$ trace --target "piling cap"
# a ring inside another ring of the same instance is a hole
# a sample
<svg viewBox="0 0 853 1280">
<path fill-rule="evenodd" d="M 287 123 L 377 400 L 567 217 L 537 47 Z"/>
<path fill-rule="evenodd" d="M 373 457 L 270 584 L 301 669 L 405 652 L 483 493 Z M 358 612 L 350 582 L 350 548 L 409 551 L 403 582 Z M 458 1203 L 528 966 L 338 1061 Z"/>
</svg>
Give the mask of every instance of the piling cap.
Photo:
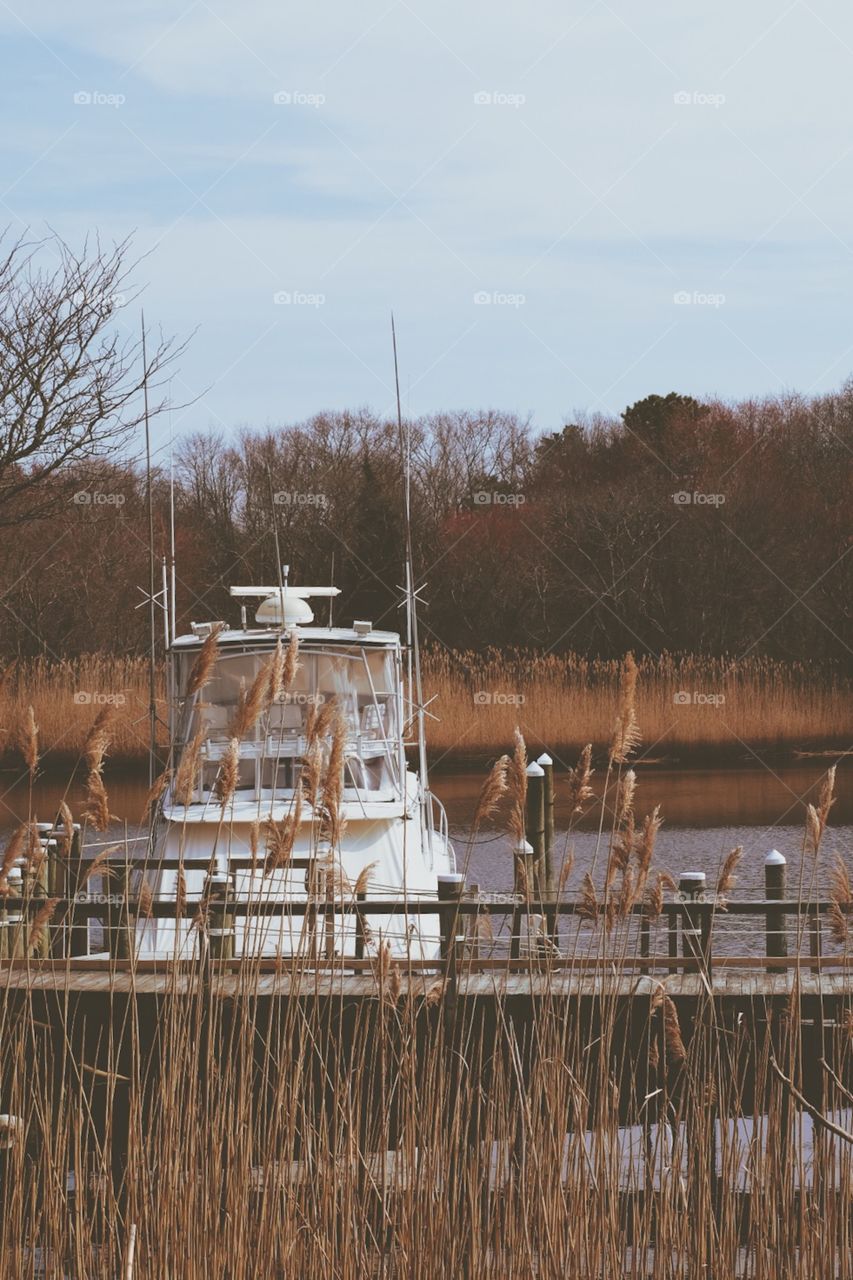
<svg viewBox="0 0 853 1280">
<path fill-rule="evenodd" d="M 553 761 L 550 755 L 546 751 L 537 759 L 537 763 L 544 768 L 551 766 L 553 766 Z"/>
<path fill-rule="evenodd" d="M 450 872 L 436 874 L 438 883 L 457 885 L 464 882 L 464 876 L 462 873 Z"/>
<path fill-rule="evenodd" d="M 686 881 L 700 883 L 704 884 L 706 880 L 706 873 L 699 871 L 685 871 L 680 873 L 679 878 L 680 881 Z"/>
<path fill-rule="evenodd" d="M 532 762 L 527 765 L 526 773 L 528 778 L 540 777 L 544 777 L 544 770 L 538 762 Z"/>
<path fill-rule="evenodd" d="M 764 866 L 771 866 L 786 865 L 786 858 L 776 849 L 771 849 L 767 854 L 764 860 Z"/>
<path fill-rule="evenodd" d="M 530 856 L 535 852 L 532 844 L 525 840 L 521 840 L 513 849 L 513 853 L 517 856 L 526 857 Z"/>
</svg>

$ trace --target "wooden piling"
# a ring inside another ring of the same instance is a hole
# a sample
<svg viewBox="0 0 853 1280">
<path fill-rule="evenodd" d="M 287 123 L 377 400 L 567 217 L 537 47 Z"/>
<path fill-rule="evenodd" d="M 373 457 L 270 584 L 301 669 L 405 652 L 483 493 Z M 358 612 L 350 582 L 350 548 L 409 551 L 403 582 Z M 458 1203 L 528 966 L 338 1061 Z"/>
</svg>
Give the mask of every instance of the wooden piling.
<svg viewBox="0 0 853 1280">
<path fill-rule="evenodd" d="M 533 878 L 530 888 L 532 894 L 541 898 L 545 882 L 545 770 L 536 762 L 531 762 L 527 767 L 527 799 L 525 821 L 525 836 L 532 849 L 531 859 Z"/>
<path fill-rule="evenodd" d="M 230 879 L 227 875 L 219 873 L 208 876 L 204 892 L 208 898 L 208 927 L 209 953 L 211 959 L 232 959 L 234 955 L 234 917 L 228 910 L 228 902 Z"/>
<path fill-rule="evenodd" d="M 765 897 L 768 902 L 786 898 L 786 859 L 777 849 L 770 850 L 764 859 L 765 879 Z M 767 907 L 766 916 L 766 954 L 768 958 L 784 957 L 788 954 L 784 912 Z M 768 965 L 768 971 L 775 971 Z"/>
<path fill-rule="evenodd" d="M 68 954 L 73 957 L 87 956 L 88 952 L 88 918 L 76 911 L 73 902 L 69 915 L 69 925 Z M 72 837 L 67 874 L 69 890 L 73 898 L 82 891 L 84 885 L 80 827 L 75 823 Z"/>
<path fill-rule="evenodd" d="M 701 920 L 701 913 L 695 909 L 691 910 L 691 904 L 697 904 L 705 900 L 706 877 L 704 872 L 686 871 L 679 875 L 679 897 L 684 905 L 682 916 L 682 957 L 697 960 L 703 958 L 703 944 Z"/>
<path fill-rule="evenodd" d="M 533 866 L 535 859 L 533 846 L 527 841 L 523 840 L 514 850 L 514 891 L 516 898 L 520 898 L 521 902 L 516 904 L 513 911 L 510 950 L 511 959 L 519 958 L 522 919 L 528 920 L 530 898 L 535 893 L 533 881 L 534 877 Z"/>
<path fill-rule="evenodd" d="M 445 904 L 439 909 L 440 931 L 440 945 L 442 958 L 446 960 L 450 957 L 454 950 L 457 931 L 458 907 L 464 892 L 464 876 L 460 873 L 440 873 L 437 878 L 437 895 L 440 903 Z"/>
<path fill-rule="evenodd" d="M 25 909 L 16 908 L 7 910 L 6 937 L 6 950 L 8 959 L 22 958 L 25 954 L 28 925 Z M 21 899 L 25 896 L 25 887 L 22 860 L 18 860 L 7 873 L 7 884 L 10 897 Z"/>
<path fill-rule="evenodd" d="M 535 761 L 543 769 L 544 844 L 544 890 L 551 895 L 555 889 L 553 855 L 555 820 L 554 768 L 551 756 L 546 751 Z"/>
</svg>

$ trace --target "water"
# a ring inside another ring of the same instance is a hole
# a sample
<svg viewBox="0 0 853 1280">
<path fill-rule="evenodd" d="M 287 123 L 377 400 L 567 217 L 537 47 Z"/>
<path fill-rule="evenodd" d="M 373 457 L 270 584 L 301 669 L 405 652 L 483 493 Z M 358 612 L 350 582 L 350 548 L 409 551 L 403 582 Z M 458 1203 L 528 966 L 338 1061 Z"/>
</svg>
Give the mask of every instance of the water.
<svg viewBox="0 0 853 1280">
<path fill-rule="evenodd" d="M 687 869 L 705 871 L 709 886 L 715 884 L 721 862 L 735 845 L 744 846 L 735 895 L 742 898 L 764 897 L 764 855 L 776 847 L 788 860 L 788 887 L 793 896 L 799 885 L 805 805 L 814 799 L 827 765 L 826 760 L 809 760 L 793 764 L 736 769 L 640 770 L 635 803 L 638 818 L 660 804 L 664 818 L 654 864 L 676 876 Z M 460 869 L 484 890 L 503 892 L 512 888 L 513 870 L 509 838 L 492 824 L 485 824 L 472 843 L 470 826 L 484 774 L 476 772 L 436 774 L 432 786 L 445 806 Z M 568 848 L 574 851 L 575 870 L 567 888 L 569 895 L 588 869 L 599 884 L 604 867 L 611 814 L 606 815 L 604 836 L 599 843 L 597 832 L 601 806 L 593 805 L 593 814 L 568 835 L 569 805 L 565 774 L 556 775 L 555 861 L 558 866 Z M 853 761 L 845 761 L 838 769 L 837 802 L 833 808 L 817 873 L 817 886 L 824 892 L 833 850 L 853 863 Z M 111 840 L 121 837 L 125 821 L 131 835 L 140 833 L 148 780 L 140 769 L 108 778 L 110 808 L 120 822 L 105 836 Z M 19 769 L 0 772 L 0 832 L 27 817 L 30 801 L 28 786 Z M 40 818 L 52 817 L 66 793 L 65 779 L 47 777 L 37 780 L 32 799 L 33 813 Z M 76 814 L 84 806 L 82 781 L 68 789 L 67 798 Z M 810 858 L 803 872 L 807 888 L 812 870 Z"/>
</svg>

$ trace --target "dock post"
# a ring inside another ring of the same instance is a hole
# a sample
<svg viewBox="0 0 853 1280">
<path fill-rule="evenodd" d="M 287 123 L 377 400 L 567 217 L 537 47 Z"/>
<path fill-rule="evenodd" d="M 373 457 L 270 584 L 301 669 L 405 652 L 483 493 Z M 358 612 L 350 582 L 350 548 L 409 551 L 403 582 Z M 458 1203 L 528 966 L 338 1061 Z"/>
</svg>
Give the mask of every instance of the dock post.
<svg viewBox="0 0 853 1280">
<path fill-rule="evenodd" d="M 355 917 L 355 958 L 359 960 L 363 960 L 365 951 L 366 931 L 363 913 L 359 904 L 363 903 L 366 899 L 367 895 L 365 891 L 358 891 L 355 896 L 356 906 Z"/>
<path fill-rule="evenodd" d="M 534 881 L 530 884 L 531 895 L 541 899 L 545 874 L 546 843 L 545 838 L 545 771 L 539 763 L 531 762 L 526 768 L 527 782 L 527 800 L 525 820 L 525 835 L 532 848 L 531 861 Z"/>
<path fill-rule="evenodd" d="M 50 835 L 47 842 L 48 848 L 48 897 L 63 900 L 67 897 L 67 868 L 65 859 L 60 854 L 60 838 L 55 826 L 52 826 Z M 50 954 L 59 959 L 66 954 L 66 942 L 67 928 L 65 920 L 61 919 L 51 926 Z"/>
<path fill-rule="evenodd" d="M 782 900 L 786 897 L 786 858 L 777 850 L 773 849 L 767 853 L 764 861 L 765 877 L 765 894 L 767 902 Z M 766 914 L 766 956 L 771 957 L 784 957 L 788 954 L 784 912 L 768 908 Z M 767 966 L 769 972 L 776 972 L 775 966 Z"/>
<path fill-rule="evenodd" d="M 83 884 L 82 870 L 81 837 L 79 823 L 74 825 L 69 855 L 68 880 L 69 894 L 72 898 L 72 904 L 69 916 L 68 954 L 73 957 L 88 956 L 88 916 L 81 916 L 74 903 L 77 894 L 81 892 Z"/>
<path fill-rule="evenodd" d="M 518 959 L 520 954 L 521 928 L 522 917 L 526 919 L 529 933 L 530 900 L 533 889 L 533 866 L 535 859 L 533 846 L 527 840 L 522 840 L 514 850 L 514 895 L 523 899 L 522 903 L 516 903 L 513 910 L 510 952 L 510 959 Z"/>
<path fill-rule="evenodd" d="M 26 944 L 26 911 L 22 908 L 16 908 L 8 911 L 6 926 L 7 940 L 6 944 L 7 958 L 12 959 L 20 958 L 25 954 Z M 19 863 L 15 863 L 9 871 L 7 877 L 9 896 L 20 899 L 24 899 L 24 883 L 23 870 Z"/>
<path fill-rule="evenodd" d="M 552 757 L 545 751 L 536 761 L 544 771 L 544 872 L 543 876 L 545 892 L 550 900 L 554 897 L 556 886 L 554 872 L 555 796 L 554 785 L 554 767 Z M 548 935 L 556 941 L 558 936 L 558 916 L 556 910 L 546 910 Z"/>
<path fill-rule="evenodd" d="M 703 955 L 701 919 L 701 911 L 690 909 L 690 904 L 704 902 L 705 898 L 706 876 L 704 872 L 687 871 L 679 875 L 679 899 L 685 904 L 682 916 L 682 957 L 701 961 Z"/>
<path fill-rule="evenodd" d="M 457 931 L 458 905 L 462 898 L 464 890 L 464 876 L 460 873 L 439 873 L 437 877 L 437 894 L 439 902 L 445 904 L 439 911 L 441 942 L 440 942 L 442 958 L 446 961 L 454 954 Z"/>
<path fill-rule="evenodd" d="M 227 910 L 228 900 L 229 878 L 226 874 L 218 873 L 207 877 L 206 889 L 209 899 L 209 926 L 207 931 L 209 940 L 209 952 L 211 959 L 232 959 L 234 955 L 234 917 Z"/>
</svg>

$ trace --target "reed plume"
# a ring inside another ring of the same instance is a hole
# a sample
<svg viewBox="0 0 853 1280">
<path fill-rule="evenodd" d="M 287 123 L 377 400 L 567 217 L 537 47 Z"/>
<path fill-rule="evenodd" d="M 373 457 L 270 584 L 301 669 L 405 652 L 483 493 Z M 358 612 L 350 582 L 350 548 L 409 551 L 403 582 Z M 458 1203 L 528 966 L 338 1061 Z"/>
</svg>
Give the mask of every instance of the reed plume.
<svg viewBox="0 0 853 1280">
<path fill-rule="evenodd" d="M 830 874 L 830 890 L 831 904 L 828 916 L 830 931 L 834 941 L 841 946 L 846 946 L 849 935 L 849 918 L 853 905 L 853 890 L 846 865 L 840 855 L 835 853 Z"/>
<path fill-rule="evenodd" d="M 583 877 L 580 894 L 576 908 L 578 916 L 582 919 L 597 923 L 599 918 L 599 905 L 593 881 L 588 871 Z"/>
<path fill-rule="evenodd" d="M 32 705 L 29 705 L 23 722 L 19 729 L 18 740 L 20 751 L 26 765 L 32 782 L 38 767 L 39 757 L 39 731 Z"/>
<path fill-rule="evenodd" d="M 113 704 L 106 704 L 98 714 L 89 731 L 84 746 L 84 754 L 88 770 L 86 785 L 86 805 L 83 816 L 86 821 L 98 831 L 104 831 L 113 819 L 109 809 L 108 797 L 103 778 L 103 766 L 109 739 L 106 727 L 114 710 Z"/>
<path fill-rule="evenodd" d="M 74 824 L 73 815 L 69 806 L 63 799 L 59 806 L 57 825 L 60 832 L 58 839 L 58 852 L 60 856 L 67 859 L 70 855 L 74 836 Z"/>
<path fill-rule="evenodd" d="M 617 816 L 617 824 L 624 824 L 633 812 L 634 799 L 636 787 L 636 774 L 633 769 L 628 769 L 620 780 L 617 792 L 617 802 L 616 806 Z"/>
<path fill-rule="evenodd" d="M 267 681 L 264 695 L 267 710 L 279 701 L 284 690 L 284 683 L 283 679 L 285 658 L 280 636 L 279 636 L 271 659 L 266 668 Z"/>
<path fill-rule="evenodd" d="M 120 850 L 122 846 L 117 844 L 105 848 L 93 859 L 83 865 L 81 869 L 81 882 L 86 885 L 94 875 L 101 874 L 105 879 L 112 878 L 112 869 L 108 864 L 112 854 Z"/>
<path fill-rule="evenodd" d="M 525 841 L 525 830 L 527 786 L 527 756 L 526 745 L 520 730 L 517 726 L 514 732 L 514 747 L 508 770 L 508 788 L 511 800 L 511 805 L 508 822 L 509 829 L 519 846 Z"/>
<path fill-rule="evenodd" d="M 107 829 L 113 819 L 109 809 L 108 795 L 101 774 L 99 770 L 93 770 L 88 776 L 86 786 L 86 799 L 85 808 L 82 816 L 95 830 L 101 832 Z"/>
<path fill-rule="evenodd" d="M 372 861 L 364 866 L 357 876 L 353 889 L 354 896 L 366 893 L 373 871 L 378 865 L 378 861 Z"/>
<path fill-rule="evenodd" d="M 665 992 L 664 987 L 658 987 L 652 1000 L 652 1010 L 660 1009 L 663 1017 L 664 1039 L 667 1061 L 671 1065 L 681 1065 L 686 1061 L 687 1055 L 681 1032 L 676 1006 L 672 1000 Z"/>
<path fill-rule="evenodd" d="M 503 797 L 507 792 L 509 786 L 508 773 L 510 766 L 510 760 L 508 755 L 504 754 L 493 765 L 482 787 L 480 792 L 472 826 L 473 831 L 477 830 L 482 822 L 494 816 Z"/>
<path fill-rule="evenodd" d="M 233 736 L 229 742 L 219 766 L 213 789 L 214 796 L 218 800 L 223 811 L 232 799 L 236 791 L 239 778 L 239 740 Z"/>
<path fill-rule="evenodd" d="M 281 683 L 281 669 L 283 662 L 280 639 L 276 649 L 265 664 L 258 670 L 248 690 L 241 689 L 236 710 L 229 727 L 228 733 L 230 738 L 244 739 L 252 732 L 263 711 L 268 711 L 280 691 Z"/>
<path fill-rule="evenodd" d="M 215 624 L 204 641 L 190 673 L 187 684 L 186 695 L 188 699 L 199 692 L 210 681 L 219 653 L 218 637 L 223 628 L 223 624 Z"/>
<path fill-rule="evenodd" d="M 561 895 L 571 875 L 574 866 L 575 858 L 574 850 L 572 849 L 567 852 L 560 869 L 558 880 L 557 891 L 558 895 Z"/>
<path fill-rule="evenodd" d="M 836 774 L 836 766 L 831 766 L 824 778 L 819 792 L 817 805 L 808 804 L 806 821 L 807 843 L 815 857 L 819 854 L 820 847 L 827 825 L 830 810 L 835 802 L 834 794 Z"/>
<path fill-rule="evenodd" d="M 619 764 L 627 763 L 631 754 L 640 745 L 641 737 L 636 715 L 635 699 L 638 670 L 632 653 L 629 652 L 624 660 L 620 685 L 620 695 L 619 712 L 615 723 L 610 746 L 610 762 Z"/>
<path fill-rule="evenodd" d="M 576 766 L 569 772 L 569 790 L 571 805 L 570 820 L 582 814 L 585 804 L 595 795 L 591 786 L 591 781 L 594 771 L 591 766 L 592 750 L 592 744 L 588 743 L 582 750 Z"/>
<path fill-rule="evenodd" d="M 347 728 L 345 718 L 341 710 L 337 710 L 331 725 L 331 741 L 324 779 L 321 807 L 322 813 L 321 836 L 328 841 L 331 849 L 340 848 L 346 824 L 343 812 L 344 772 Z"/>
<path fill-rule="evenodd" d="M 282 672 L 282 683 L 283 691 L 287 692 L 291 689 L 300 665 L 298 660 L 299 642 L 298 632 L 295 627 L 291 630 L 288 648 L 286 652 Z"/>
<path fill-rule="evenodd" d="M 718 879 L 716 892 L 719 898 L 723 900 L 733 887 L 737 879 L 735 872 L 743 854 L 743 846 L 737 846 L 730 851 L 724 862 Z"/>
<path fill-rule="evenodd" d="M 265 873 L 267 875 L 286 866 L 290 861 L 301 823 L 302 805 L 302 788 L 296 788 L 293 811 L 278 823 L 269 818 L 264 825 L 267 835 Z"/>
<path fill-rule="evenodd" d="M 172 778 L 172 769 L 167 766 L 155 779 L 147 793 L 142 819 L 143 823 L 154 816 L 159 806 L 160 801 Z"/>
<path fill-rule="evenodd" d="M 151 918 L 153 912 L 154 894 L 147 880 L 143 874 L 139 887 L 136 904 L 138 918 L 145 919 Z"/>
<path fill-rule="evenodd" d="M 659 918 L 662 912 L 664 903 L 664 889 L 667 888 L 671 891 L 675 891 L 677 887 L 675 881 L 668 872 L 658 872 L 653 883 L 646 892 L 644 903 L 644 914 L 650 920 L 655 920 Z"/>
<path fill-rule="evenodd" d="M 48 898 L 35 914 L 28 934 L 27 947 L 30 954 L 37 950 L 45 937 L 47 932 L 47 927 L 59 902 L 59 898 Z"/>
<path fill-rule="evenodd" d="M 207 724 L 201 723 L 191 741 L 184 749 L 177 768 L 172 789 L 172 797 L 175 804 L 185 807 L 190 806 L 195 791 L 200 758 L 207 731 Z"/>
<path fill-rule="evenodd" d="M 642 831 L 636 843 L 636 855 L 640 886 L 644 885 L 652 863 L 656 846 L 657 837 L 663 821 L 660 810 L 660 806 L 655 806 L 651 814 L 646 815 L 643 821 Z"/>
</svg>

